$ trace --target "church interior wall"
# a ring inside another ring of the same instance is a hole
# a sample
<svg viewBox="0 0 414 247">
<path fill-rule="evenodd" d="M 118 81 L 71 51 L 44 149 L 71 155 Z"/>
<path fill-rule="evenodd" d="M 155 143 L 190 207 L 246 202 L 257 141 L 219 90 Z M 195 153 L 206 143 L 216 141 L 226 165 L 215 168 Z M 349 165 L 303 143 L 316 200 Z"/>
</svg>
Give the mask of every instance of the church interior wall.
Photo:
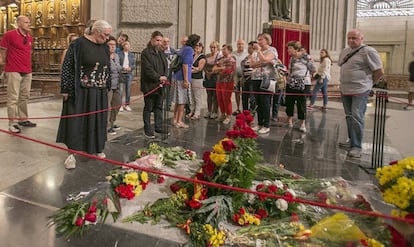
<svg viewBox="0 0 414 247">
<path fill-rule="evenodd" d="M 357 24 L 357 28 L 361 29 L 364 34 L 364 41 L 365 43 L 374 47 L 380 52 L 387 54 L 386 69 L 386 74 L 401 74 L 408 75 L 408 63 L 413 59 L 411 53 L 414 52 L 414 33 L 411 31 L 414 30 L 414 16 L 397 16 L 395 17 L 380 17 L 358 18 Z"/>
</svg>

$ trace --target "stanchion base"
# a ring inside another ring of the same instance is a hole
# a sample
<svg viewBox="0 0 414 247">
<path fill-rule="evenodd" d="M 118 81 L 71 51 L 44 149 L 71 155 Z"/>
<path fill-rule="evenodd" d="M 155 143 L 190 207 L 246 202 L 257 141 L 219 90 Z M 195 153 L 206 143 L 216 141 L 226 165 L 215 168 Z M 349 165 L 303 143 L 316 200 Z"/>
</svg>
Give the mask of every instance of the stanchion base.
<svg viewBox="0 0 414 247">
<path fill-rule="evenodd" d="M 376 174 L 376 170 L 377 168 L 362 166 L 364 165 L 357 165 L 368 174 L 370 175 L 374 175 Z"/>
</svg>

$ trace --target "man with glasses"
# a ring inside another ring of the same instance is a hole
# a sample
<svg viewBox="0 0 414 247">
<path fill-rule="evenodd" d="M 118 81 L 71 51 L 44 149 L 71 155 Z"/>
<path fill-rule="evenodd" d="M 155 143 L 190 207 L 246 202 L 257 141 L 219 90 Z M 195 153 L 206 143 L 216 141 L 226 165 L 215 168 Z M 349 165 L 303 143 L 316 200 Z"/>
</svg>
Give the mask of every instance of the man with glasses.
<svg viewBox="0 0 414 247">
<path fill-rule="evenodd" d="M 16 133 L 21 133 L 21 126 L 26 127 L 36 127 L 36 124 L 28 120 L 28 109 L 27 104 L 29 99 L 32 79 L 32 66 L 31 62 L 32 38 L 30 34 L 30 19 L 26 16 L 21 15 L 17 17 L 17 29 L 8 31 L 4 34 L 0 44 L 0 65 L 4 65 L 4 73 L 7 84 L 7 107 L 9 122 L 9 131 Z"/>
</svg>

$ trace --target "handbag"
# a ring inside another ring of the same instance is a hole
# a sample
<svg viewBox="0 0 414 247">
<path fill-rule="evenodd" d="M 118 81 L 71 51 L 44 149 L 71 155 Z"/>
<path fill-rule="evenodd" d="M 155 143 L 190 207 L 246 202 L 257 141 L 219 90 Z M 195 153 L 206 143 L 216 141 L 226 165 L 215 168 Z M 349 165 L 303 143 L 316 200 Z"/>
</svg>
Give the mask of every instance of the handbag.
<svg viewBox="0 0 414 247">
<path fill-rule="evenodd" d="M 290 77 L 287 83 L 289 89 L 295 90 L 302 91 L 305 89 L 305 78 L 301 77 Z"/>
<path fill-rule="evenodd" d="M 119 73 L 119 83 L 127 83 L 128 79 L 128 73 Z"/>
<path fill-rule="evenodd" d="M 266 91 L 274 93 L 276 92 L 277 82 L 275 79 L 270 79 L 269 76 L 263 76 L 263 78 L 260 85 L 260 89 Z"/>
</svg>

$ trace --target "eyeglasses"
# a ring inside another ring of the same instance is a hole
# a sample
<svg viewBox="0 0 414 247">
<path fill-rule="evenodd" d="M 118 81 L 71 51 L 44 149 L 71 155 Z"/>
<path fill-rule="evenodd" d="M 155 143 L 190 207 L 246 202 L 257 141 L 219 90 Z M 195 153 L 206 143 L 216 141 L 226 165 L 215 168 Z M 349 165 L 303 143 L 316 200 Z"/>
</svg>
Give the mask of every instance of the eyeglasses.
<svg viewBox="0 0 414 247">
<path fill-rule="evenodd" d="M 23 43 L 25 46 L 27 44 L 28 40 L 27 41 L 27 36 L 24 36 Z"/>
</svg>

